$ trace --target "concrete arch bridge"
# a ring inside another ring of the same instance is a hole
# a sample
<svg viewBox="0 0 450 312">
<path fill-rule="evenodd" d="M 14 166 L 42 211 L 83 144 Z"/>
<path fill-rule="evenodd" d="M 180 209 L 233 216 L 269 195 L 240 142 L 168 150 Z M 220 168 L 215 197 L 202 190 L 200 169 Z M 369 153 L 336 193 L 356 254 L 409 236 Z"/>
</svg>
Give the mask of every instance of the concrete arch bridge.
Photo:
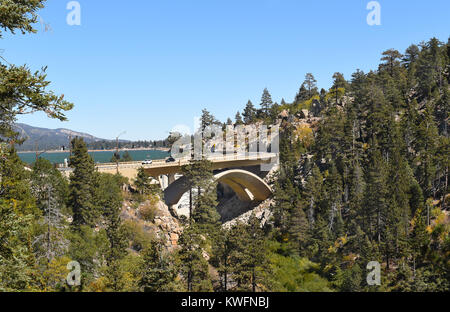
<svg viewBox="0 0 450 312">
<path fill-rule="evenodd" d="M 272 195 L 272 190 L 258 174 L 267 172 L 274 166 L 278 165 L 278 154 L 274 153 L 260 153 L 235 154 L 212 157 L 208 157 L 212 164 L 216 181 L 224 184 L 230 187 L 243 202 L 254 202 L 263 201 Z M 190 163 L 191 159 L 179 159 L 173 162 L 167 162 L 164 160 L 156 160 L 151 164 L 144 165 L 140 162 L 134 162 L 114 164 L 97 164 L 96 167 L 99 172 L 102 172 L 114 174 L 118 172 L 132 181 L 136 178 L 137 172 L 141 166 L 148 174 L 158 180 L 164 192 L 166 204 L 170 207 L 177 204 L 184 193 L 188 191 L 187 181 L 185 177 L 175 178 L 181 174 L 183 166 Z M 69 176 L 72 171 L 71 167 L 61 169 L 65 175 Z"/>
<path fill-rule="evenodd" d="M 247 202 L 258 201 L 264 201 L 272 195 L 272 191 L 269 185 L 262 179 L 254 173 L 240 169 L 229 169 L 214 175 L 214 179 L 218 182 L 226 184 L 234 191 L 241 201 Z M 170 206 L 176 205 L 184 194 L 189 190 L 189 186 L 187 178 L 183 176 L 172 183 L 164 190 L 164 198 L 167 205 Z"/>
</svg>

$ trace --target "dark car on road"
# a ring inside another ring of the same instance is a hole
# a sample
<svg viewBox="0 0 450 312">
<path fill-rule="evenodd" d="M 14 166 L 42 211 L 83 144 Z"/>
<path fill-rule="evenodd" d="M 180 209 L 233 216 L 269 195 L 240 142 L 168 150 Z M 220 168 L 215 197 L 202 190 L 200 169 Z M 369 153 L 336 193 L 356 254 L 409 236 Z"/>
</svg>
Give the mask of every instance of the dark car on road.
<svg viewBox="0 0 450 312">
<path fill-rule="evenodd" d="M 176 161 L 175 158 L 174 159 L 171 155 L 170 157 L 166 159 L 166 163 L 175 162 Z"/>
</svg>

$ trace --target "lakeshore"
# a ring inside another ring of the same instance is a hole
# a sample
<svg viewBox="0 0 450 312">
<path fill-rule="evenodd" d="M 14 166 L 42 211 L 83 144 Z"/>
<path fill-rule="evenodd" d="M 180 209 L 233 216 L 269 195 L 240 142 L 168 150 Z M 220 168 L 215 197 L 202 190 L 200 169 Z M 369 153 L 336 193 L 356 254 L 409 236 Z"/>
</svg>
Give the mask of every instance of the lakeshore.
<svg viewBox="0 0 450 312">
<path fill-rule="evenodd" d="M 119 151 L 121 158 L 125 152 L 128 152 L 131 157 L 134 161 L 141 161 L 147 159 L 157 160 L 166 158 L 170 155 L 168 149 L 125 149 Z M 43 158 L 48 160 L 54 164 L 63 164 L 67 158 L 68 161 L 71 152 L 67 151 L 47 151 L 45 152 L 38 152 L 39 157 Z M 91 155 L 95 163 L 108 163 L 111 159 L 116 151 L 117 150 L 91 150 L 87 152 Z M 32 152 L 17 152 L 22 161 L 28 164 L 30 164 L 36 161 L 36 151 Z"/>
<path fill-rule="evenodd" d="M 123 152 L 128 151 L 128 152 L 133 151 L 145 151 L 150 150 L 166 152 L 168 153 L 170 150 L 169 148 L 165 148 L 161 147 L 162 148 L 129 148 L 119 149 L 119 152 Z M 26 151 L 18 151 L 18 153 L 23 154 L 28 154 L 33 153 L 31 154 L 36 154 L 36 152 L 41 153 L 67 153 L 70 151 L 66 150 L 38 150 L 40 151 L 33 150 L 30 150 Z M 88 150 L 88 152 L 116 152 L 116 149 L 98 149 L 96 150 Z"/>
</svg>

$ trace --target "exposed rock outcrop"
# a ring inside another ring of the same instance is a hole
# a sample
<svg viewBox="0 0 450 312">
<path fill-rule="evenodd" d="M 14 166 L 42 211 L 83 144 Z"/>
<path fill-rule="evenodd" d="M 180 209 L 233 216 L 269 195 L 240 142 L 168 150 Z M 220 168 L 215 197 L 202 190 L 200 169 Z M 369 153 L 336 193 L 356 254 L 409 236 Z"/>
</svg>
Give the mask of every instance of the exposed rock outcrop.
<svg viewBox="0 0 450 312">
<path fill-rule="evenodd" d="M 144 221 L 139 214 L 139 209 L 151 203 L 147 200 L 136 207 L 131 201 L 124 201 L 121 216 L 124 220 L 132 220 L 137 223 L 142 225 L 144 231 L 151 235 L 161 238 L 165 243 L 166 248 L 170 251 L 177 248 L 179 236 L 182 232 L 182 226 L 180 222 L 170 214 L 168 207 L 164 203 L 163 201 L 159 200 L 154 204 L 155 214 L 153 221 Z"/>
<path fill-rule="evenodd" d="M 261 221 L 261 225 L 264 225 L 269 222 L 272 215 L 272 213 L 270 207 L 273 203 L 273 199 L 269 199 L 263 202 L 262 202 L 252 209 L 251 209 L 235 218 L 231 220 L 224 223 L 222 227 L 228 228 L 232 226 L 238 222 L 247 223 L 252 214 Z"/>
</svg>

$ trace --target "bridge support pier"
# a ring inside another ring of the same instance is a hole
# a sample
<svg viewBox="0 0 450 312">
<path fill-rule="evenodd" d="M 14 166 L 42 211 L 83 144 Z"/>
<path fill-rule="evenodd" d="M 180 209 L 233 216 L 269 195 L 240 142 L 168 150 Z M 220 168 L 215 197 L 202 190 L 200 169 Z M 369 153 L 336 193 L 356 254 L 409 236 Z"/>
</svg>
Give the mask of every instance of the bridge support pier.
<svg viewBox="0 0 450 312">
<path fill-rule="evenodd" d="M 169 186 L 168 179 L 166 175 L 159 175 L 158 178 L 160 185 L 160 186 L 163 191 Z"/>
<path fill-rule="evenodd" d="M 168 185 L 173 184 L 171 183 L 175 182 L 175 174 L 171 174 L 173 173 L 169 174 L 168 175 Z"/>
<path fill-rule="evenodd" d="M 169 174 L 165 175 L 160 175 L 158 176 L 158 180 L 160 184 L 161 188 L 163 191 L 168 188 L 168 186 L 174 182 L 175 182 L 175 174 Z"/>
</svg>

